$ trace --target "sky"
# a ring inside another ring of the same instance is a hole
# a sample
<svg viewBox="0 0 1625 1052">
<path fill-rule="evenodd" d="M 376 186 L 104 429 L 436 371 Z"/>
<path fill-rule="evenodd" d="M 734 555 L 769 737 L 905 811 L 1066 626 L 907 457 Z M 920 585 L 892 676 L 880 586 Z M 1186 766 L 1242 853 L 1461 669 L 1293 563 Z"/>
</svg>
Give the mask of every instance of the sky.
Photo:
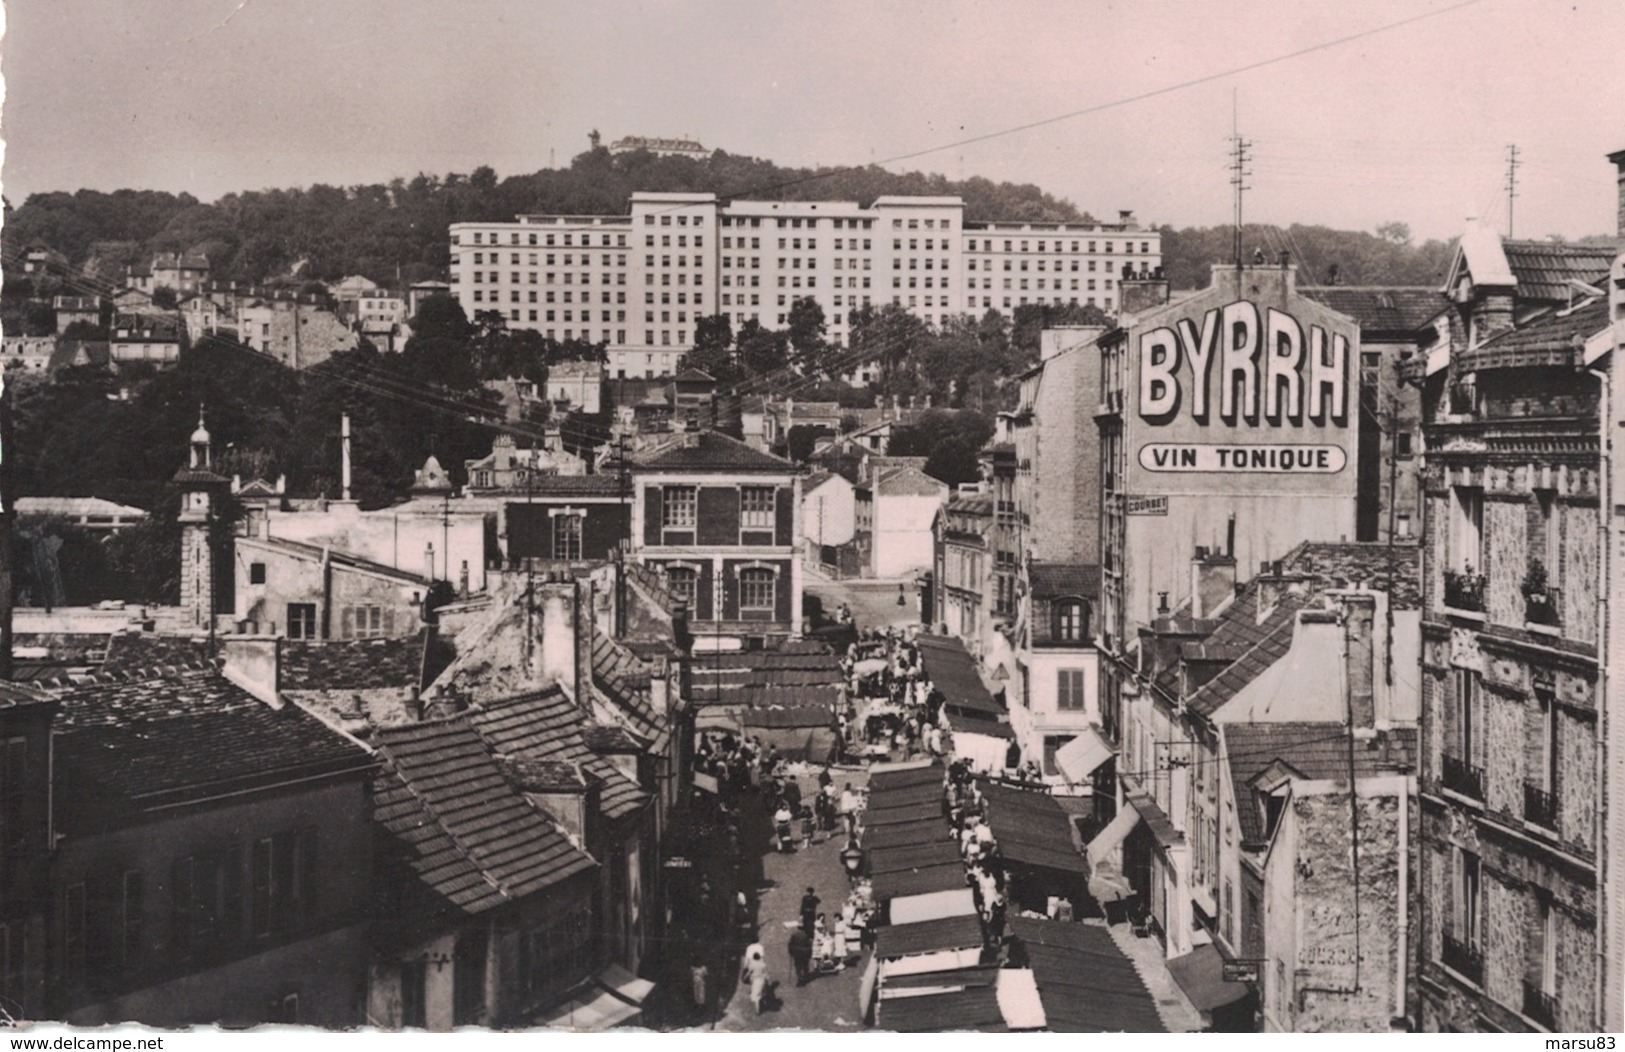
<svg viewBox="0 0 1625 1052">
<path fill-rule="evenodd" d="M 326 184 L 352 185 L 491 165 L 501 177 L 564 164 L 588 146 L 587 135 L 677 137 L 791 166 L 867 164 L 1035 184 L 1103 218 L 1131 208 L 1143 222 L 1181 226 L 1231 222 L 1230 139 L 1234 125 L 1252 145 L 1246 219 L 1359 229 L 1401 221 L 1419 238 L 1455 236 L 1473 216 L 1507 230 L 1507 145 L 1519 146 L 1514 232 L 1521 237 L 1608 235 L 1616 229 L 1616 174 L 1605 155 L 1625 148 L 1625 79 L 1618 62 L 1625 21 L 1622 0 L 1022 0 L 65 0 L 6 0 L 0 67 L 5 80 L 3 193 L 16 205 L 34 192 L 134 188 L 189 192 L 205 201 L 233 191 Z"/>
</svg>

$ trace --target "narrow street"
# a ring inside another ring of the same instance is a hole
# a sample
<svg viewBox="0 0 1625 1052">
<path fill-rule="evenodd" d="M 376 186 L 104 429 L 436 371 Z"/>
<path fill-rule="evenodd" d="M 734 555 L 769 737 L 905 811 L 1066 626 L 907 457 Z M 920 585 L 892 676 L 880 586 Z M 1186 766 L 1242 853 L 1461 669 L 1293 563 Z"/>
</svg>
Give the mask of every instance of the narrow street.
<svg viewBox="0 0 1625 1052">
<path fill-rule="evenodd" d="M 842 972 L 813 976 L 805 986 L 797 987 L 794 967 L 788 953 L 788 937 L 799 923 L 801 898 L 810 886 L 821 899 L 820 911 L 831 917 L 838 913 L 850 887 L 840 857 L 844 839 L 838 830 L 823 841 L 782 855 L 765 843 L 764 884 L 760 889 L 758 922 L 769 965 L 770 983 L 763 1013 L 758 1015 L 751 1004 L 748 987 L 720 991 L 726 1000 L 715 1029 L 735 1032 L 793 1028 L 833 1031 L 861 1029 L 859 994 L 862 965 L 860 957 Z M 857 788 L 867 784 L 866 770 L 837 768 L 831 771 L 838 787 L 849 781 Z M 799 778 L 805 799 L 817 791 L 816 769 Z"/>
</svg>

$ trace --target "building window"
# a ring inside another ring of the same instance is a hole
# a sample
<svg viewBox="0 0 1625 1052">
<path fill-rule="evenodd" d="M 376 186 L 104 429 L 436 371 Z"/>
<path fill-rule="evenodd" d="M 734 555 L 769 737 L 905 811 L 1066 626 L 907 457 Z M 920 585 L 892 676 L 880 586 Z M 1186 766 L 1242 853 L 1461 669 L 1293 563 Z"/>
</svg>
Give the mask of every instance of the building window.
<svg viewBox="0 0 1625 1052">
<path fill-rule="evenodd" d="M 1063 711 L 1082 711 L 1085 707 L 1085 671 L 1081 669 L 1060 669 L 1057 674 L 1057 708 Z"/>
<path fill-rule="evenodd" d="M 274 933 L 299 930 L 312 920 L 315 893 L 316 839 L 314 830 L 290 831 L 257 840 L 253 848 L 252 871 L 251 921 L 253 935 L 268 936 Z"/>
<path fill-rule="evenodd" d="M 761 568 L 750 568 L 740 572 L 740 607 L 742 612 L 772 612 L 775 606 L 775 575 L 772 570 Z"/>
<path fill-rule="evenodd" d="M 251 584 L 264 584 L 266 581 L 266 565 L 262 562 L 255 562 L 250 564 L 250 571 L 249 578 Z"/>
<path fill-rule="evenodd" d="M 553 517 L 553 558 L 557 560 L 570 561 L 580 561 L 583 557 L 582 546 L 583 514 L 564 514 Z"/>
<path fill-rule="evenodd" d="M 287 636 L 291 639 L 317 639 L 316 608 L 315 604 L 299 603 L 290 603 L 287 608 Z"/>
<path fill-rule="evenodd" d="M 1471 487 L 1455 487 L 1452 491 L 1452 566 L 1458 572 L 1473 573 L 1480 572 L 1484 564 L 1482 556 L 1483 510 L 1483 490 Z"/>
<path fill-rule="evenodd" d="M 1086 631 L 1086 621 L 1084 605 L 1081 601 L 1070 600 L 1058 603 L 1056 608 L 1054 634 L 1056 642 L 1080 642 L 1084 640 Z"/>
<path fill-rule="evenodd" d="M 353 621 L 350 638 L 359 639 L 381 638 L 387 635 L 383 607 L 376 605 L 363 605 L 351 608 Z"/>
<path fill-rule="evenodd" d="M 776 491 L 771 487 L 743 487 L 741 495 L 741 527 L 746 530 L 773 530 L 775 523 L 775 503 Z"/>
<path fill-rule="evenodd" d="M 674 599 L 689 605 L 690 609 L 694 607 L 697 591 L 698 573 L 694 568 L 682 566 L 668 566 L 665 571 L 667 586 Z"/>
<path fill-rule="evenodd" d="M 1451 912 L 1452 927 L 1451 938 L 1463 949 L 1474 952 L 1480 943 L 1481 896 L 1481 865 L 1479 856 L 1470 852 L 1458 850 L 1454 884 L 1454 899 Z M 1477 978 L 1469 973 L 1469 978 Z M 1447 954 L 1450 948 L 1447 943 Z"/>
<path fill-rule="evenodd" d="M 668 486 L 663 489 L 662 512 L 662 523 L 665 528 L 679 528 L 692 529 L 696 524 L 697 490 L 691 486 Z"/>
</svg>

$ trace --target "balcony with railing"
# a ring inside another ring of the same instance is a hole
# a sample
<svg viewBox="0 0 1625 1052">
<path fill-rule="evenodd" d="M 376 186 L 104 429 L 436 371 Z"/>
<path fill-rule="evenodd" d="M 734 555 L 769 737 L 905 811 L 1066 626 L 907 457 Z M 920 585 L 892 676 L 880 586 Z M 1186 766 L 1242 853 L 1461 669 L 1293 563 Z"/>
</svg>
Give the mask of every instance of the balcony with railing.
<svg viewBox="0 0 1625 1052">
<path fill-rule="evenodd" d="M 1482 613 L 1484 609 L 1484 600 L 1486 579 L 1484 574 L 1467 571 L 1448 571 L 1444 572 L 1444 595 L 1445 605 L 1452 610 Z"/>
<path fill-rule="evenodd" d="M 1533 983 L 1526 979 L 1523 983 L 1523 991 L 1522 1014 L 1538 1023 L 1549 1030 L 1557 1030 L 1557 1004 L 1555 994 L 1545 992 L 1541 984 Z"/>
<path fill-rule="evenodd" d="M 1483 772 L 1481 768 L 1456 757 L 1445 755 L 1442 759 L 1442 786 L 1462 796 L 1479 801 L 1483 801 Z"/>
<path fill-rule="evenodd" d="M 1525 622 L 1530 625 L 1554 628 L 1561 628 L 1561 597 L 1558 589 L 1548 587 L 1540 592 L 1525 593 Z"/>
<path fill-rule="evenodd" d="M 1446 966 L 1475 985 L 1481 985 L 1483 972 L 1483 959 L 1482 952 L 1478 947 L 1455 938 L 1449 933 L 1443 933 L 1441 961 Z"/>
<path fill-rule="evenodd" d="M 1524 787 L 1524 817 L 1528 822 L 1552 831 L 1557 830 L 1558 801 L 1555 794 L 1533 784 L 1525 782 Z"/>
</svg>

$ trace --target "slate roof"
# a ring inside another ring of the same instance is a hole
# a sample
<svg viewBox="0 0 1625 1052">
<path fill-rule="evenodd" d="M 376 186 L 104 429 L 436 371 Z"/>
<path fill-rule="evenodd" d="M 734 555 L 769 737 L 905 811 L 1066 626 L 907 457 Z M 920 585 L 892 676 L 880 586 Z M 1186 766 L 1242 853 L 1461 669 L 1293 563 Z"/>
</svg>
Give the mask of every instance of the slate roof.
<svg viewBox="0 0 1625 1052">
<path fill-rule="evenodd" d="M 428 628 L 403 638 L 332 641 L 302 640 L 282 640 L 281 645 L 280 686 L 286 690 L 355 690 L 392 688 L 403 689 L 420 684 Z"/>
<path fill-rule="evenodd" d="M 1462 360 L 1467 368 L 1478 370 L 1548 366 L 1573 367 L 1579 360 L 1579 352 L 1586 340 L 1607 328 L 1610 323 L 1607 298 L 1598 298 L 1570 312 L 1543 315 L 1522 326 L 1497 335 L 1464 354 Z"/>
<path fill-rule="evenodd" d="M 742 442 L 715 431 L 701 431 L 696 433 L 681 435 L 679 439 L 630 458 L 636 469 L 641 472 L 723 472 L 793 474 L 798 470 L 792 462 L 754 449 Z"/>
<path fill-rule="evenodd" d="M 56 722 L 57 758 L 65 770 L 64 791 L 105 807 L 139 809 L 307 778 L 369 769 L 376 763 L 361 744 L 337 732 L 295 705 L 275 710 L 238 687 L 213 668 L 123 682 L 91 684 L 62 692 Z"/>
<path fill-rule="evenodd" d="M 638 810 L 650 799 L 646 792 L 585 743 L 582 733 L 589 723 L 572 700 L 556 684 L 544 690 L 479 704 L 465 712 L 473 727 L 497 754 L 535 760 L 575 764 L 601 782 L 601 807 L 608 819 L 617 819 Z"/>
<path fill-rule="evenodd" d="M 1049 794 L 1011 788 L 984 781 L 982 790 L 988 805 L 987 821 L 1004 857 L 1018 863 L 1082 874 L 1086 868 L 1084 856 L 1078 851 L 1072 837 L 1072 825 L 1067 815 Z"/>
<path fill-rule="evenodd" d="M 1158 1012 L 1155 997 L 1151 994 L 1133 963 L 1114 943 L 1107 928 L 1103 926 L 1040 920 L 1013 915 L 1006 919 L 1011 936 L 1020 940 L 1039 990 L 1049 1031 L 1058 1032 L 1118 1032 L 1141 1033 L 1163 1032 L 1167 1029 Z"/>
<path fill-rule="evenodd" d="M 1300 547 L 1286 563 L 1284 567 L 1295 573 L 1312 574 L 1325 585 L 1350 587 L 1362 584 L 1380 591 L 1387 588 L 1392 573 L 1392 603 L 1395 610 L 1416 610 L 1421 608 L 1420 547 L 1369 543 L 1309 543 Z"/>
<path fill-rule="evenodd" d="M 1539 300 L 1566 303 L 1574 290 L 1567 282 L 1576 281 L 1597 285 L 1608 272 L 1618 251 L 1611 245 L 1584 245 L 1545 241 L 1503 239 L 1502 248 L 1510 268 L 1517 281 L 1517 297 L 1523 300 Z"/>
<path fill-rule="evenodd" d="M 595 631 L 592 640 L 592 677 L 594 686 L 636 725 L 637 732 L 648 737 L 655 737 L 660 731 L 663 721 L 653 708 L 649 698 L 650 673 L 639 660 L 606 634 Z"/>
<path fill-rule="evenodd" d="M 1068 596 L 1078 596 L 1088 599 L 1098 598 L 1100 583 L 1100 571 L 1097 565 L 1032 562 L 1029 572 L 1029 582 L 1034 600 L 1045 600 Z"/>
<path fill-rule="evenodd" d="M 984 942 L 979 919 L 974 915 L 961 915 L 889 926 L 878 928 L 875 934 L 875 956 L 880 959 L 896 958 L 910 955 L 982 946 Z"/>
<path fill-rule="evenodd" d="M 509 780 L 470 721 L 462 715 L 379 730 L 374 739 L 386 766 L 374 784 L 374 819 L 407 849 L 406 862 L 428 887 L 471 915 L 526 897 L 597 865 L 594 860 L 570 842 Z"/>
<path fill-rule="evenodd" d="M 1236 807 L 1244 847 L 1261 846 L 1265 841 L 1264 817 L 1251 793 L 1250 782 L 1278 762 L 1306 779 L 1348 782 L 1350 759 L 1348 732 L 1342 723 L 1289 722 L 1228 724 L 1223 729 L 1225 757 L 1236 798 Z M 1416 769 L 1417 733 L 1412 727 L 1385 732 L 1375 739 L 1356 739 L 1353 760 L 1355 776 L 1360 779 L 1381 773 Z"/>
<path fill-rule="evenodd" d="M 1360 325 L 1363 339 L 1375 336 L 1409 336 L 1425 328 L 1449 305 L 1449 301 L 1437 288 L 1396 286 L 1388 287 L 1360 286 L 1300 286 L 1299 293 L 1351 318 Z"/>
</svg>

